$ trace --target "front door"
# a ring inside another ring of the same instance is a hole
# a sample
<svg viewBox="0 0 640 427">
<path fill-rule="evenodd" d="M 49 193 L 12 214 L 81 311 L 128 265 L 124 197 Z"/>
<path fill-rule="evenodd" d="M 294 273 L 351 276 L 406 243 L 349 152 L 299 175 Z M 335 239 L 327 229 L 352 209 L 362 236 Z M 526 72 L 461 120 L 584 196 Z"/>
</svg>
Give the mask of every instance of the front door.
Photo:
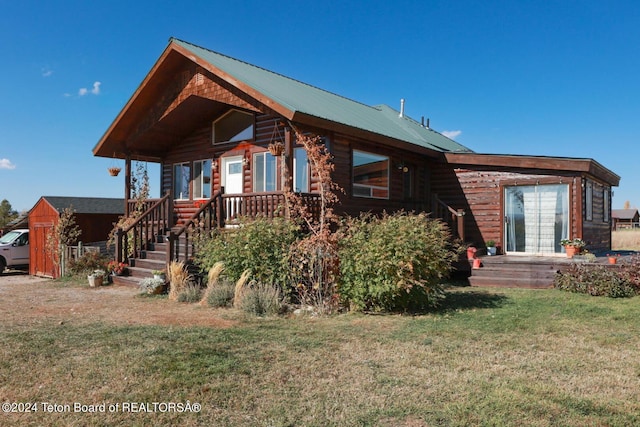
<svg viewBox="0 0 640 427">
<path fill-rule="evenodd" d="M 559 241 L 568 237 L 569 231 L 569 208 L 568 185 L 564 184 L 557 185 L 536 185 L 506 186 L 504 190 L 504 232 L 505 252 L 509 254 L 554 255 L 562 253 L 563 249 Z"/>
<path fill-rule="evenodd" d="M 223 158 L 222 163 L 223 170 L 222 183 L 224 187 L 225 194 L 239 194 L 243 193 L 244 185 L 243 162 L 243 157 L 240 156 Z M 242 197 L 225 197 L 226 218 L 227 220 L 234 219 L 237 215 L 241 213 L 242 205 L 241 207 Z"/>
</svg>

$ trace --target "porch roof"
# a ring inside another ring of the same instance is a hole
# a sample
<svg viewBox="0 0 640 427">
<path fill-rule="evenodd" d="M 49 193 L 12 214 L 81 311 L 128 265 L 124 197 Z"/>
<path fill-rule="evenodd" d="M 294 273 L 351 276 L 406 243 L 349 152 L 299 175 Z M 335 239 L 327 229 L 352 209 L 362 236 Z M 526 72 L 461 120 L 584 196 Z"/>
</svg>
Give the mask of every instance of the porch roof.
<svg viewBox="0 0 640 427">
<path fill-rule="evenodd" d="M 172 38 L 163 54 L 111 126 L 94 148 L 94 155 L 110 157 L 122 151 L 114 148 L 122 145 L 128 136 L 128 132 L 135 131 L 134 122 L 144 117 L 143 110 L 148 108 L 153 88 L 161 87 L 163 79 L 176 67 L 175 53 L 197 64 L 293 122 L 335 130 L 360 136 L 380 136 L 387 140 L 411 144 L 434 152 L 472 152 L 468 148 L 421 124 L 406 116 L 400 117 L 399 112 L 386 105 L 369 106 L 285 76 L 178 39 Z"/>
<path fill-rule="evenodd" d="M 620 176 L 619 176 L 596 161 L 588 158 L 555 157 L 547 156 L 513 155 L 469 153 L 445 153 L 445 157 L 448 163 L 456 165 L 482 166 L 495 168 L 516 169 L 530 169 L 556 171 L 562 171 L 578 173 L 585 173 L 601 180 L 612 186 L 619 186 Z"/>
</svg>

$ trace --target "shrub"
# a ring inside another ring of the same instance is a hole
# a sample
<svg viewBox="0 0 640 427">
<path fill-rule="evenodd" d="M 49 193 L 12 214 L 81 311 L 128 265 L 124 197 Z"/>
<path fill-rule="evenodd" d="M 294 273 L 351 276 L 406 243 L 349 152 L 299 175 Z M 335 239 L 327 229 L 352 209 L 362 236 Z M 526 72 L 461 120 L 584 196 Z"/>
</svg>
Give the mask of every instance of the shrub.
<svg viewBox="0 0 640 427">
<path fill-rule="evenodd" d="M 156 294 L 161 292 L 166 282 L 162 279 L 150 278 L 144 278 L 139 284 L 139 288 L 141 292 L 151 294 Z"/>
<path fill-rule="evenodd" d="M 74 260 L 70 260 L 68 264 L 69 272 L 74 275 L 82 275 L 87 274 L 96 270 L 103 270 L 107 271 L 107 266 L 109 259 L 105 256 L 96 251 L 87 251 L 80 257 Z"/>
<path fill-rule="evenodd" d="M 374 217 L 370 215 L 349 219 L 339 249 L 341 275 L 338 288 L 341 299 L 355 309 L 361 310 L 378 309 L 376 310 L 421 309 L 436 306 L 443 296 L 443 291 L 439 281 L 448 275 L 461 249 L 459 245 L 452 243 L 450 234 L 446 226 L 439 220 L 430 219 L 426 214 L 414 214 L 400 213 L 389 215 L 385 213 L 382 217 Z"/>
<path fill-rule="evenodd" d="M 262 283 L 258 283 L 254 281 L 245 287 L 238 303 L 238 307 L 246 313 L 258 316 L 263 316 L 276 315 L 280 313 L 283 306 L 281 292 L 279 288 L 275 285 L 271 285 Z"/>
<path fill-rule="evenodd" d="M 223 262 L 225 266 L 225 274 L 231 281 L 237 281 L 245 270 L 249 270 L 252 277 L 256 280 L 267 283 L 278 283 L 285 286 L 288 281 L 289 274 L 288 267 L 288 255 L 290 246 L 296 239 L 298 235 L 298 227 L 291 221 L 281 218 L 271 219 L 262 217 L 254 220 L 244 219 L 239 228 L 233 231 L 216 232 L 210 237 L 200 237 L 197 242 L 196 254 L 196 262 L 202 269 L 207 270 L 217 262 Z"/>
<path fill-rule="evenodd" d="M 208 287 L 203 298 L 203 299 L 209 306 L 218 308 L 219 307 L 231 307 L 233 304 L 235 287 L 234 283 L 227 280 L 223 280 L 216 285 L 217 286 Z"/>
<path fill-rule="evenodd" d="M 567 271 L 556 275 L 554 282 L 554 287 L 561 290 L 578 293 L 583 293 L 595 296 L 604 296 L 615 298 L 631 297 L 638 294 L 639 288 L 628 277 L 628 273 L 625 269 L 609 268 L 603 265 L 573 264 Z"/>
<path fill-rule="evenodd" d="M 202 296 L 202 289 L 197 283 L 189 282 L 186 286 L 182 287 L 177 294 L 176 300 L 179 302 L 194 303 L 200 301 Z"/>
</svg>

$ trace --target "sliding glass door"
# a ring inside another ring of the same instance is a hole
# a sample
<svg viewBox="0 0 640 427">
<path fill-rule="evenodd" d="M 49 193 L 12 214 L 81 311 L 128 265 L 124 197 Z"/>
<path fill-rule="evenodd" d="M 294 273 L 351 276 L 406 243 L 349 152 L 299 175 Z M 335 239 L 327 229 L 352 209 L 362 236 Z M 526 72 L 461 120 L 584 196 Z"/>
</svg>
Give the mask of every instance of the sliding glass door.
<svg viewBox="0 0 640 427">
<path fill-rule="evenodd" d="M 507 253 L 516 253 L 542 255 L 550 255 L 562 253 L 564 248 L 559 244 L 560 240 L 568 237 L 569 229 L 569 187 L 565 184 L 551 185 L 512 186 L 505 187 L 504 204 L 504 219 L 505 249 Z"/>
</svg>

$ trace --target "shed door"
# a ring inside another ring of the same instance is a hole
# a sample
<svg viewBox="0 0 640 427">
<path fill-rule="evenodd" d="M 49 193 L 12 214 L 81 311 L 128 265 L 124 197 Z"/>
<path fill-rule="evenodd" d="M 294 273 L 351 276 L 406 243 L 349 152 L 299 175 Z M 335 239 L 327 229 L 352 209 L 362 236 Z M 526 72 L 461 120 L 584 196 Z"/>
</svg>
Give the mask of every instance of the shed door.
<svg viewBox="0 0 640 427">
<path fill-rule="evenodd" d="M 535 255 L 553 255 L 563 253 L 564 249 L 560 244 L 560 240 L 568 238 L 569 230 L 569 216 L 568 185 L 564 184 L 554 185 L 511 186 L 505 187 L 504 204 L 504 217 L 505 221 L 504 232 L 505 249 L 507 253 L 515 254 L 519 253 Z"/>
<path fill-rule="evenodd" d="M 31 249 L 30 253 L 31 257 L 30 262 L 30 272 L 32 275 L 57 278 L 57 274 L 55 274 L 55 266 L 51 258 L 46 249 L 46 243 L 48 234 L 52 232 L 53 226 L 52 224 L 42 223 L 34 224 L 33 232 L 30 238 L 30 243 Z"/>
</svg>

